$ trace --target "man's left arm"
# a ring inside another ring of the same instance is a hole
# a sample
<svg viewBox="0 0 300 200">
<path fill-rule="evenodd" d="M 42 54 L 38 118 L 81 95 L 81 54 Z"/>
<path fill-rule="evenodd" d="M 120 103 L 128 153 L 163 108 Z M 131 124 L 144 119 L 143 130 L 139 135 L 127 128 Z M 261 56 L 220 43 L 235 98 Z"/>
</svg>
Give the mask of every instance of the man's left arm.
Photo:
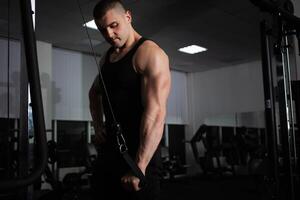
<svg viewBox="0 0 300 200">
<path fill-rule="evenodd" d="M 169 94 L 171 81 L 170 75 L 169 62 L 167 55 L 159 48 L 156 47 L 153 53 L 149 56 L 148 61 L 145 68 L 143 72 L 142 93 L 143 100 L 144 106 L 144 110 L 141 122 L 140 133 L 140 145 L 137 153 L 136 160 L 137 164 L 144 174 L 148 165 L 160 142 L 163 134 L 164 125 L 166 113 L 167 99 Z"/>
<path fill-rule="evenodd" d="M 136 157 L 136 163 L 141 170 L 145 175 L 146 169 L 158 146 L 162 138 L 166 112 L 167 99 L 169 94 L 171 81 L 168 56 L 164 52 L 164 51 L 157 46 L 152 47 L 145 50 L 143 52 L 142 66 L 144 66 L 141 71 L 143 77 L 142 82 L 142 97 L 144 109 L 141 121 L 140 130 L 140 143 Z M 125 189 L 135 191 L 139 190 L 139 179 L 130 173 L 125 175 L 120 179 Z"/>
</svg>

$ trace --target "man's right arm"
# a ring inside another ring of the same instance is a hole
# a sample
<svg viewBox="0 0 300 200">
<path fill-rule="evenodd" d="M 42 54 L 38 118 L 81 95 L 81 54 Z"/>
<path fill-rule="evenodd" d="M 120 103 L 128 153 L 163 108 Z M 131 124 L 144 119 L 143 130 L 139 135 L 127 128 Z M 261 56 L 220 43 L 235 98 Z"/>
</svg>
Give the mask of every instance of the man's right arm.
<svg viewBox="0 0 300 200">
<path fill-rule="evenodd" d="M 89 103 L 90 112 L 92 117 L 94 130 L 95 130 L 96 142 L 100 144 L 105 142 L 105 131 L 104 120 L 103 118 L 104 114 L 102 100 L 102 90 L 101 83 L 99 75 L 97 75 L 89 91 Z M 100 70 L 104 63 L 107 52 L 107 50 L 103 55 L 99 63 L 99 67 L 98 70 Z"/>
<path fill-rule="evenodd" d="M 96 137 L 96 142 L 101 144 L 101 143 L 105 142 L 105 135 L 103 113 L 102 99 L 101 90 L 99 79 L 99 74 L 95 79 L 89 91 L 89 103 L 90 112 L 92 117 L 93 123 L 92 122 L 95 131 Z"/>
</svg>

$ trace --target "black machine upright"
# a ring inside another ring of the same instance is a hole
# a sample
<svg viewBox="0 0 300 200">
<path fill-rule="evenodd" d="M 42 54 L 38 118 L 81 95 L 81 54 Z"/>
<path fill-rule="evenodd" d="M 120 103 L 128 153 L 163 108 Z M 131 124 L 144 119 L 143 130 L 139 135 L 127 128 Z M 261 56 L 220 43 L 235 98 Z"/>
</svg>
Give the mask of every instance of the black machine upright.
<svg viewBox="0 0 300 200">
<path fill-rule="evenodd" d="M 300 52 L 295 46 L 300 47 L 300 19 L 293 14 L 294 10 L 292 1 L 250 0 L 253 4 L 260 8 L 264 15 L 260 25 L 261 35 L 261 48 L 265 103 L 265 114 L 268 150 L 266 156 L 270 164 L 270 174 L 266 177 L 270 190 L 269 199 L 284 199 L 293 200 L 299 198 L 297 187 L 299 187 L 299 93 L 299 77 L 295 74 L 297 73 L 296 56 L 300 56 L 296 52 Z"/>
</svg>

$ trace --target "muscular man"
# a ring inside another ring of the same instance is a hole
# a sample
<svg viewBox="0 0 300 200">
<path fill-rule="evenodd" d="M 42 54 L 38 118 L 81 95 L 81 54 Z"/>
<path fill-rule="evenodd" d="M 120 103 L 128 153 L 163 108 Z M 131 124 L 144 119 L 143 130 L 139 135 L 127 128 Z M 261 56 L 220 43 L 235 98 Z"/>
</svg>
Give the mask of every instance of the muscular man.
<svg viewBox="0 0 300 200">
<path fill-rule="evenodd" d="M 94 20 L 99 30 L 111 47 L 107 52 L 100 67 L 113 112 L 117 121 L 121 124 L 123 132 L 129 151 L 129 153 L 146 177 L 147 181 L 146 187 L 142 188 L 139 187 L 139 179 L 135 177 L 126 163 L 118 151 L 116 139 L 111 130 L 111 125 L 114 120 L 110 110 L 110 105 L 104 93 L 104 87 L 99 85 L 99 77 L 96 78 L 89 92 L 90 102 L 90 107 L 95 129 L 98 135 L 99 142 L 101 143 L 101 153 L 96 165 L 92 180 L 92 187 L 96 198 L 101 199 L 113 199 L 117 198 L 126 199 L 149 199 L 153 200 L 159 198 L 159 181 L 160 155 L 159 143 L 162 137 L 165 117 L 166 115 L 166 106 L 170 88 L 170 73 L 168 56 L 157 44 L 150 40 L 143 38 L 140 34 L 136 32 L 131 23 L 132 19 L 131 13 L 126 9 L 120 0 L 102 0 L 94 7 Z M 102 107 L 105 115 L 105 131 L 103 131 Z"/>
</svg>

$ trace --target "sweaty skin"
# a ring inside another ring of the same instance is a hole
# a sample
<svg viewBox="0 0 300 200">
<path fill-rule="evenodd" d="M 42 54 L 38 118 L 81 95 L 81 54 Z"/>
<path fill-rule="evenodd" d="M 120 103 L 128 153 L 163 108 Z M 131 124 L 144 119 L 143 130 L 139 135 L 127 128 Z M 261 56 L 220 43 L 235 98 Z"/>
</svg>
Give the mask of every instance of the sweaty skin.
<svg viewBox="0 0 300 200">
<path fill-rule="evenodd" d="M 152 41 L 147 40 L 137 50 L 133 58 L 133 66 L 136 72 L 142 74 L 142 79 L 141 83 L 142 87 L 142 100 L 144 109 L 140 126 L 140 145 L 136 157 L 136 162 L 138 166 L 144 174 L 149 163 L 153 155 L 157 148 L 162 137 L 164 124 L 166 113 L 166 105 L 170 89 L 171 81 L 168 57 L 162 49 Z M 130 12 L 116 8 L 112 8 L 99 20 L 95 20 L 98 28 L 104 37 L 115 49 L 109 58 L 111 62 L 115 62 L 122 58 L 134 45 L 141 37 L 132 27 L 131 22 L 132 21 Z M 102 113 L 97 112 L 101 107 L 98 100 L 99 100 L 101 92 L 94 83 L 89 92 L 91 113 L 95 125 L 101 127 Z M 139 191 L 139 179 L 130 173 L 126 173 L 121 179 L 121 183 L 126 190 L 133 191 Z M 101 142 L 104 142 L 103 131 L 97 129 Z"/>
</svg>

